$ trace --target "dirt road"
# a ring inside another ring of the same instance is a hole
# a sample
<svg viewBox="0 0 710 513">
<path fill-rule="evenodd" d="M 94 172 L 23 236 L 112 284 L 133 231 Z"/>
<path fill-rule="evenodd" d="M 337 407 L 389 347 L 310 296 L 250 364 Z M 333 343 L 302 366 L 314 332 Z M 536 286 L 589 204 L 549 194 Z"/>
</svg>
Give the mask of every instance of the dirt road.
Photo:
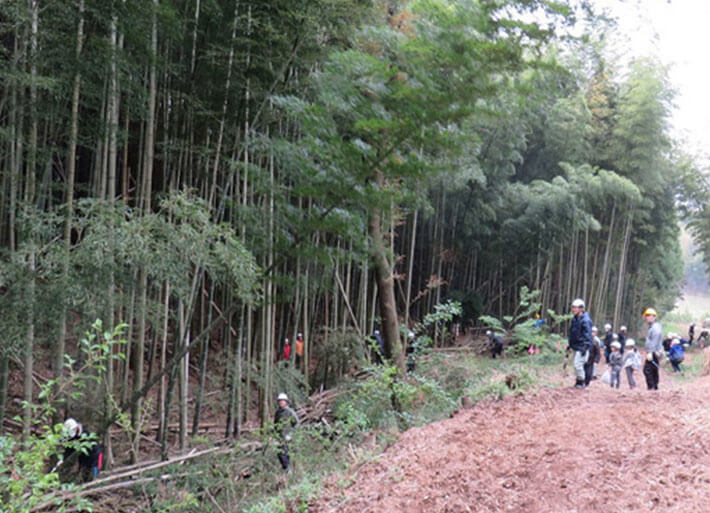
<svg viewBox="0 0 710 513">
<path fill-rule="evenodd" d="M 308 510 L 320 513 L 457 513 L 462 512 L 583 513 L 710 512 L 710 377 L 691 381 L 662 374 L 660 391 L 646 391 L 642 374 L 636 372 L 639 389 L 629 390 L 624 376 L 621 390 L 612 389 L 596 380 L 587 390 L 545 389 L 524 397 L 511 397 L 499 402 L 478 403 L 473 409 L 461 411 L 451 419 L 407 431 L 374 462 L 360 467 L 353 476 L 354 484 L 346 488 L 334 482 L 327 487 L 323 499 Z"/>
</svg>

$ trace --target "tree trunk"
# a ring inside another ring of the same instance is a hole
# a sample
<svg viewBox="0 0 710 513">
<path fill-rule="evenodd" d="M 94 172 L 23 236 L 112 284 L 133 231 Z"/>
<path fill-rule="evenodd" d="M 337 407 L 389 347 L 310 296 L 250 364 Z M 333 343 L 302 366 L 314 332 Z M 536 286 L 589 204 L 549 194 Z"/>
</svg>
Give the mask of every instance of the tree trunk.
<svg viewBox="0 0 710 513">
<path fill-rule="evenodd" d="M 69 270 L 69 253 L 71 245 L 71 235 L 73 212 L 75 173 L 76 175 L 76 153 L 78 137 L 78 117 L 81 81 L 81 75 L 78 70 L 74 76 L 74 81 L 72 97 L 70 135 L 67 162 L 67 174 L 65 191 L 66 216 L 64 228 L 64 249 L 63 268 L 62 272 L 65 282 L 68 278 Z M 60 390 L 63 378 L 64 360 L 67 332 L 67 306 L 64 301 L 60 315 L 59 334 L 55 350 L 54 361 L 54 376 L 56 380 L 56 391 Z M 79 19 L 77 31 L 75 56 L 78 64 L 81 57 L 84 35 L 84 0 L 79 0 Z M 59 421 L 59 407 L 54 418 L 55 423 Z M 55 400 L 60 402 L 64 399 L 55 394 Z"/>
<path fill-rule="evenodd" d="M 633 213 L 630 213 L 627 219 L 620 259 L 615 300 L 615 305 L 613 321 L 613 325 L 616 330 L 619 325 L 620 317 L 623 304 L 622 305 L 623 295 L 623 289 L 625 282 L 625 277 L 627 257 L 630 245 L 633 220 Z"/>
<path fill-rule="evenodd" d="M 0 350 L 0 427 L 2 427 L 5 417 L 8 393 L 9 363 L 10 357 L 8 348 L 5 347 Z"/>
<path fill-rule="evenodd" d="M 374 206 L 369 213 L 369 233 L 372 243 L 372 258 L 375 271 L 377 287 L 380 303 L 380 313 L 382 321 L 382 330 L 387 354 L 403 374 L 406 370 L 406 364 L 398 330 L 398 321 L 395 298 L 394 279 L 387 255 L 387 250 L 381 226 L 381 211 Z M 377 171 L 377 183 L 381 187 L 385 181 L 381 173 Z"/>
</svg>

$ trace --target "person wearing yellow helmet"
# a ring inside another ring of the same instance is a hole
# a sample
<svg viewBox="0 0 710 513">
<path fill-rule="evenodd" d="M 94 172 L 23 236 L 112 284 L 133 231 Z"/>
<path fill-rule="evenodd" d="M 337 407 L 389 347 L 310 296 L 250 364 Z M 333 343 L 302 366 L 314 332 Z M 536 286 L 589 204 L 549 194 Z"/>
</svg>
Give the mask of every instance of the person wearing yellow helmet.
<svg viewBox="0 0 710 513">
<path fill-rule="evenodd" d="M 661 323 L 657 319 L 657 313 L 655 309 L 651 308 L 647 308 L 643 315 L 648 326 L 648 330 L 645 341 L 646 359 L 643 370 L 648 390 L 658 390 L 659 378 L 659 368 L 660 366 L 659 357 L 662 352 L 662 347 L 663 331 Z"/>
</svg>

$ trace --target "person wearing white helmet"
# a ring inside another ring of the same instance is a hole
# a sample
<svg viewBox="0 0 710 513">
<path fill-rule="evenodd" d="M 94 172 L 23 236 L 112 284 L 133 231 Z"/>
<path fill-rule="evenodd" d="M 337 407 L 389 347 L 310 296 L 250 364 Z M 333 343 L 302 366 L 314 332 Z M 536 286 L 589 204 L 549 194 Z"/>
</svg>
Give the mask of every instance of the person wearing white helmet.
<svg viewBox="0 0 710 513">
<path fill-rule="evenodd" d="M 593 365 L 592 372 L 592 379 L 597 379 L 598 375 L 598 364 L 600 363 L 601 355 L 601 351 L 603 347 L 603 343 L 600 339 L 598 335 L 598 328 L 595 326 L 592 327 L 592 332 L 593 346 L 596 346 L 596 353 Z"/>
<path fill-rule="evenodd" d="M 568 336 L 568 348 L 574 352 L 574 358 L 573 360 L 576 378 L 576 382 L 574 388 L 580 389 L 585 387 L 585 365 L 589 358 L 589 350 L 593 342 L 592 335 L 592 328 L 593 324 L 591 319 L 585 310 L 585 305 L 583 300 L 578 298 L 573 301 L 571 307 L 573 317 Z"/>
<path fill-rule="evenodd" d="M 290 402 L 288 396 L 283 392 L 278 395 L 277 400 L 278 407 L 275 413 L 274 420 L 275 428 L 281 440 L 279 451 L 277 455 L 282 467 L 286 472 L 290 473 L 290 458 L 288 448 L 288 444 L 291 440 L 293 429 L 300 423 L 297 415 L 294 410 L 289 406 Z"/>
<path fill-rule="evenodd" d="M 623 325 L 619 328 L 619 331 L 617 335 L 618 336 L 618 340 L 621 346 L 620 351 L 622 355 L 625 353 L 625 342 L 628 337 L 627 331 L 627 327 Z"/>
<path fill-rule="evenodd" d="M 659 380 L 660 355 L 662 354 L 662 347 L 663 331 L 661 323 L 656 320 L 658 315 L 655 309 L 651 308 L 647 308 L 643 315 L 648 326 L 648 330 L 645 341 L 646 359 L 643 370 L 648 390 L 658 390 Z"/>
<path fill-rule="evenodd" d="M 585 376 L 585 386 L 589 386 L 592 379 L 596 379 L 596 367 L 600 360 L 601 355 L 599 347 L 599 340 L 597 336 L 598 331 L 596 327 L 592 326 L 592 342 L 589 348 L 588 359 L 584 366 Z"/>
<path fill-rule="evenodd" d="M 490 330 L 486 330 L 486 334 L 488 338 L 491 349 L 491 356 L 494 360 L 499 354 L 500 356 L 502 353 L 504 342 L 501 336 L 495 333 Z"/>
<path fill-rule="evenodd" d="M 617 340 L 611 344 L 611 351 L 609 359 L 610 373 L 610 387 L 619 389 L 620 385 L 620 376 L 622 365 L 622 356 L 620 352 L 620 344 Z"/>
<path fill-rule="evenodd" d="M 682 345 L 678 336 L 673 338 L 668 356 L 674 371 L 675 372 L 681 373 L 682 371 L 680 364 L 684 359 L 684 350 Z"/>
<path fill-rule="evenodd" d="M 634 378 L 634 371 L 641 369 L 641 361 L 639 353 L 635 345 L 635 341 L 631 338 L 627 338 L 625 343 L 626 349 L 623 359 L 623 367 L 627 376 L 627 379 L 630 389 L 633 389 L 637 386 Z"/>
<path fill-rule="evenodd" d="M 79 471 L 79 478 L 83 481 L 89 481 L 98 476 L 102 467 L 103 459 L 103 450 L 101 445 L 97 441 L 97 435 L 85 431 L 83 425 L 73 418 L 69 418 L 64 422 L 63 429 L 63 436 L 64 452 L 62 458 L 55 467 L 55 470 L 63 466 L 63 471 L 71 473 L 73 465 L 78 461 Z"/>
</svg>

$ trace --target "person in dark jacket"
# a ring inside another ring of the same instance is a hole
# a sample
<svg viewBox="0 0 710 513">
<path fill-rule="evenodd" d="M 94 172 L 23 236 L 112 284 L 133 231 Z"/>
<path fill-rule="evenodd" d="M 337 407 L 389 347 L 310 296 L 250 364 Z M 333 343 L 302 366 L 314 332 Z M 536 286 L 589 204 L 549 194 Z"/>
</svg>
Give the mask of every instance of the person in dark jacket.
<svg viewBox="0 0 710 513">
<path fill-rule="evenodd" d="M 583 299 L 575 299 L 572 303 L 571 308 L 573 316 L 568 337 L 568 346 L 574 353 L 574 366 L 576 378 L 576 382 L 574 388 L 580 389 L 585 387 L 585 365 L 589 358 L 590 349 L 593 342 L 592 333 L 592 321 L 585 309 L 585 305 Z"/>
<path fill-rule="evenodd" d="M 684 359 L 684 351 L 683 346 L 680 342 L 678 338 L 674 338 L 671 345 L 668 357 L 673 368 L 674 372 L 682 372 L 680 364 Z"/>
<path fill-rule="evenodd" d="M 374 350 L 375 356 L 375 363 L 379 365 L 383 364 L 384 359 L 385 355 L 385 346 L 384 341 L 379 329 L 375 329 L 371 337 L 375 342 Z"/>
<path fill-rule="evenodd" d="M 83 425 L 72 418 L 68 418 L 64 423 L 63 429 L 64 449 L 62 458 L 55 468 L 61 468 L 65 476 L 72 475 L 72 469 L 78 460 L 79 478 L 82 482 L 88 482 L 98 476 L 102 467 L 103 459 L 103 451 L 101 446 L 98 442 L 98 437 L 90 432 L 85 431 Z"/>
<path fill-rule="evenodd" d="M 614 340 L 614 334 L 612 330 L 612 325 L 608 323 L 604 326 L 605 331 L 604 340 L 604 350 L 605 360 L 608 365 L 609 362 L 609 356 L 611 352 L 611 345 Z"/>
<path fill-rule="evenodd" d="M 488 337 L 491 350 L 491 356 L 494 360 L 498 356 L 502 354 L 504 342 L 501 336 L 492 332 L 493 331 L 489 330 L 485 333 Z"/>
<path fill-rule="evenodd" d="M 297 415 L 293 409 L 289 405 L 290 402 L 288 396 L 284 393 L 280 393 L 277 398 L 278 407 L 275 413 L 274 419 L 275 429 L 281 440 L 279 451 L 277 455 L 282 467 L 286 472 L 290 473 L 290 459 L 288 447 L 288 442 L 291 441 L 293 429 L 300 423 Z"/>
<path fill-rule="evenodd" d="M 617 339 L 620 345 L 620 352 L 623 356 L 625 349 L 625 343 L 628 337 L 627 328 L 626 326 L 622 325 L 617 335 Z"/>
<path fill-rule="evenodd" d="M 600 362 L 601 354 L 597 335 L 596 337 L 597 327 L 592 327 L 592 343 L 589 350 L 589 356 L 587 361 L 584 366 L 585 376 L 585 386 L 589 386 L 591 380 L 596 379 L 595 370 L 596 365 Z"/>
<path fill-rule="evenodd" d="M 689 344 L 692 344 L 694 340 L 695 330 L 696 323 L 691 323 L 689 326 L 688 330 Z"/>
</svg>

